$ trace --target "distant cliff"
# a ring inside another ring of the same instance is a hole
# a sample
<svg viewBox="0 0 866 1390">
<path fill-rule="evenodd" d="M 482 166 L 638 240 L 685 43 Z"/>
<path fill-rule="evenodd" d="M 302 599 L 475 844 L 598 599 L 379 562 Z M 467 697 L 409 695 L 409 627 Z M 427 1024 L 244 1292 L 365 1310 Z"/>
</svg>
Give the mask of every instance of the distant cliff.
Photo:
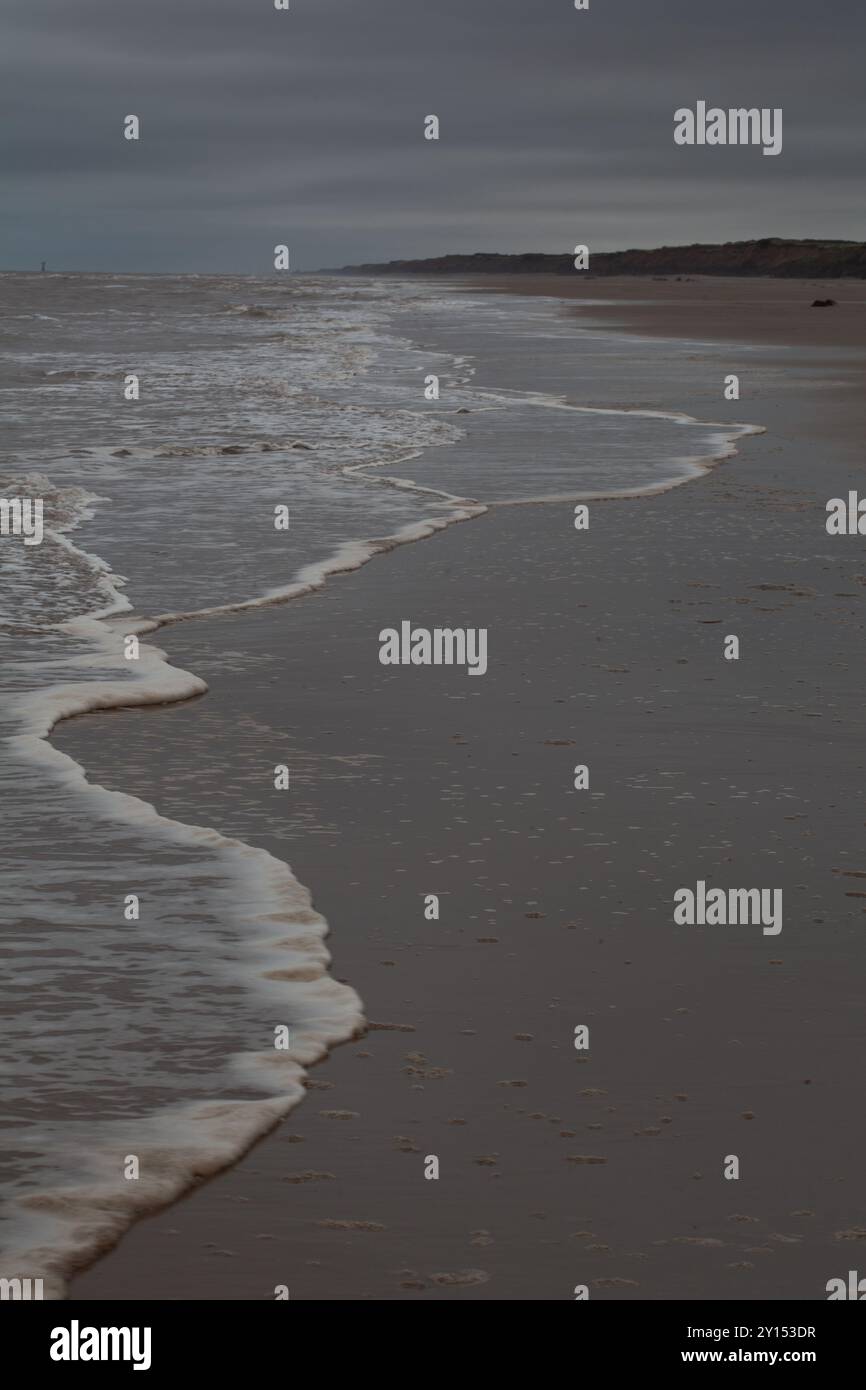
<svg viewBox="0 0 866 1390">
<path fill-rule="evenodd" d="M 467 255 L 448 255 L 432 258 L 346 266 L 322 273 L 377 275 L 504 275 L 538 273 L 594 276 L 617 275 L 704 275 L 796 277 L 818 279 L 849 277 L 866 278 L 866 243 L 832 240 L 791 240 L 768 238 L 759 240 L 685 246 L 591 254 L 589 271 L 575 271 L 572 256 L 536 253 L 506 254 L 480 252 Z"/>
</svg>

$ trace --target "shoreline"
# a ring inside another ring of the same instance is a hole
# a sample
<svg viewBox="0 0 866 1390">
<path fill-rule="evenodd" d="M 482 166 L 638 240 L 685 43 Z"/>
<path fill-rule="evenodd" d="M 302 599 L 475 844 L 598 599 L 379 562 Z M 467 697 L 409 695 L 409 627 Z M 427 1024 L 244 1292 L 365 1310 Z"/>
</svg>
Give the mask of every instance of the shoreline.
<svg viewBox="0 0 866 1390">
<path fill-rule="evenodd" d="M 491 507 L 653 496 L 693 480 L 735 453 L 737 441 L 762 427 L 701 421 L 682 412 L 634 410 L 569 405 L 563 397 L 532 393 L 539 405 L 580 414 L 635 414 L 718 429 L 718 453 L 674 461 L 690 464 L 693 472 L 644 487 L 623 487 L 612 493 L 587 491 L 486 503 L 390 476 L 380 481 L 426 493 L 452 508 L 447 516 L 426 518 L 386 537 L 342 543 L 331 556 L 306 568 L 294 582 L 256 597 L 210 608 L 137 618 L 125 593 L 114 587 L 104 562 L 77 547 L 62 531 L 54 538 L 82 555 L 103 577 L 111 602 L 106 609 L 62 624 L 65 631 L 91 639 L 124 675 L 122 680 L 79 681 L 48 688 L 38 695 L 39 716 L 19 742 L 37 762 L 63 764 L 64 785 L 74 784 L 81 795 L 112 807 L 123 821 L 152 823 L 194 843 L 205 842 L 229 859 L 235 850 L 267 862 L 269 873 L 286 880 L 290 888 L 275 895 L 273 913 L 258 914 L 268 924 L 279 915 L 283 897 L 292 900 L 291 918 L 300 892 L 302 923 L 320 922 L 319 938 L 328 933 L 328 924 L 309 912 L 309 893 L 280 859 L 198 823 L 167 819 L 150 802 L 88 780 L 87 771 L 51 743 L 51 732 L 58 723 L 86 714 L 183 703 L 208 693 L 207 682 L 165 661 L 162 650 L 145 644 L 141 670 L 133 681 L 118 654 L 121 636 L 131 631 L 141 636 L 178 623 L 200 621 L 282 604 L 320 590 L 332 576 L 356 570 L 375 557 L 412 541 L 428 538 L 456 522 L 477 518 Z M 283 1069 L 292 1072 L 288 1089 L 261 1099 L 232 1102 L 238 1118 L 231 1147 L 216 1130 L 196 1151 L 180 1145 L 170 1175 L 160 1160 L 158 1176 L 136 1188 L 128 1206 L 114 1192 L 108 1151 L 103 1156 L 105 1173 L 95 1164 L 87 1182 L 44 1190 L 25 1200 L 24 1207 L 35 1212 L 63 1211 L 66 1224 L 77 1211 L 77 1235 L 69 1228 L 41 1269 L 54 1295 L 61 1294 L 64 1278 L 79 1265 L 90 1265 L 124 1236 L 128 1223 L 164 1210 L 191 1189 L 206 1171 L 213 1176 L 236 1162 L 298 1103 L 298 1079 L 306 1074 L 301 1063 L 320 1061 L 332 1047 L 356 1037 L 364 1022 L 356 994 L 337 986 L 353 1003 L 342 1031 L 334 1019 L 325 1020 L 326 1044 L 313 1044 L 307 1028 L 304 1047 L 294 1046 Z M 139 1148 L 146 1157 L 157 1140 L 167 1156 L 175 1148 L 171 1135 L 181 1120 L 181 1110 L 140 1116 Z M 194 1131 L 207 1127 L 208 1102 L 189 1103 L 188 1122 Z M 318 944 L 305 970 L 321 967 L 326 983 L 329 955 Z M 395 463 L 352 465 L 343 472 L 363 472 L 376 466 L 394 467 L 419 455 L 413 453 Z M 27 1249 L 12 1259 L 29 1268 Z M 282 940 L 271 944 L 285 949 L 293 943 Z M 275 953 L 269 963 L 275 967 L 283 963 Z"/>
<path fill-rule="evenodd" d="M 160 1171 L 157 1181 L 141 1184 L 128 1208 L 118 1204 L 107 1153 L 105 1174 L 94 1170 L 89 1183 L 42 1191 L 24 1204 L 42 1213 L 78 1211 L 78 1231 L 67 1231 L 50 1260 L 40 1267 L 53 1297 L 63 1296 L 64 1282 L 78 1267 L 88 1268 L 121 1240 L 132 1223 L 165 1210 L 197 1186 L 205 1173 L 212 1178 L 240 1161 L 249 1150 L 287 1116 L 302 1097 L 298 1082 L 334 1048 L 356 1039 L 368 1027 L 357 994 L 339 985 L 348 1000 L 342 1030 L 335 1019 L 326 1019 L 326 1040 L 320 1045 L 306 1030 L 303 1047 L 294 1044 L 283 1069 L 290 1074 L 288 1088 L 260 1098 L 232 1102 L 234 1139 L 229 1145 L 217 1127 L 196 1150 L 180 1146 L 171 1176 Z M 281 891 L 274 890 L 273 913 L 258 914 L 269 927 L 275 917 L 297 915 L 298 895 L 304 929 L 318 921 L 321 942 L 330 931 L 327 921 L 310 912 L 311 891 L 296 881 L 290 866 L 263 851 L 224 836 L 209 826 L 173 821 L 160 814 L 151 803 L 87 780 L 87 770 L 51 744 L 52 730 L 62 722 L 88 714 L 185 703 L 208 694 L 208 683 L 165 660 L 166 653 L 148 643 L 142 648 L 143 668 L 134 680 L 78 682 L 45 690 L 38 699 L 51 712 L 21 740 L 37 763 L 63 763 L 65 784 L 74 783 L 81 795 L 107 803 L 122 819 L 157 824 L 195 843 L 202 841 L 227 858 L 235 851 L 263 861 L 270 876 L 286 880 Z M 558 398 L 543 405 L 582 413 L 633 413 L 719 429 L 719 453 L 688 459 L 695 472 L 642 488 L 625 488 L 613 493 L 586 492 L 477 504 L 471 499 L 419 487 L 460 507 L 447 516 L 414 523 L 393 536 L 343 543 L 333 555 L 303 573 L 296 582 L 258 597 L 209 609 L 136 619 L 119 590 L 111 590 L 115 602 L 105 613 L 67 621 L 63 628 L 89 637 L 113 656 L 122 632 L 97 616 L 123 623 L 122 633 L 152 634 L 165 627 L 285 604 L 319 590 L 334 576 L 355 571 L 377 556 L 500 506 L 543 506 L 563 502 L 627 499 L 654 496 L 698 478 L 737 452 L 736 441 L 762 431 L 762 427 L 698 421 L 682 412 L 619 411 L 567 406 Z M 182 1119 L 182 1110 L 139 1117 L 148 1146 L 139 1145 L 141 1160 L 147 1159 L 156 1141 L 167 1155 L 173 1148 L 172 1134 Z M 208 1108 L 217 1110 L 224 1127 L 228 1106 L 200 1102 L 188 1105 L 187 1124 L 194 1131 L 207 1130 Z M 303 971 L 322 969 L 325 984 L 333 984 L 327 972 L 330 955 L 318 944 Z M 12 1257 L 15 1268 L 29 1269 L 30 1251 Z M 267 1054 L 242 1059 L 266 1071 Z M 284 962 L 274 949 L 269 962 L 275 969 Z M 291 940 L 272 941 L 273 948 L 292 948 Z"/>
<path fill-rule="evenodd" d="M 125 1259 L 125 1252 L 128 1247 L 129 1241 L 133 1240 L 139 1232 L 145 1232 L 146 1227 L 152 1226 L 154 1222 L 148 1222 L 143 1226 L 136 1227 L 136 1231 L 130 1234 L 122 1244 L 119 1250 L 106 1261 L 102 1261 L 86 1275 L 81 1277 L 82 1278 L 76 1281 L 76 1290 L 74 1295 L 83 1295 L 77 1291 L 85 1286 L 85 1292 L 82 1297 L 100 1297 L 100 1293 L 88 1293 L 88 1286 L 91 1289 L 99 1289 L 100 1285 L 100 1281 L 99 1270 L 104 1268 L 110 1261 L 113 1266 L 119 1261 L 123 1261 L 125 1265 L 128 1265 L 128 1259 Z M 67 730 L 70 731 L 70 738 L 66 741 L 77 742 L 81 742 L 82 737 L 86 745 L 90 741 L 83 732 L 90 722 L 87 720 L 78 720 L 74 726 L 67 726 Z M 324 594 L 316 595 L 318 599 L 324 598 L 328 600 L 329 607 L 334 611 L 334 603 L 339 606 L 339 597 L 340 599 L 344 587 L 339 587 L 339 593 L 337 588 L 330 591 L 325 591 Z M 180 1212 L 188 1206 L 192 1207 L 193 1202 L 195 1202 L 205 1195 L 215 1184 L 211 1183 L 208 1188 L 200 1193 L 193 1194 L 193 1198 L 189 1198 L 188 1205 L 181 1202 L 176 1212 Z M 432 542 L 436 545 L 448 536 L 450 539 L 449 549 L 453 549 L 453 528 L 449 527 L 438 535 Z M 279 629 L 282 625 L 279 621 L 279 617 L 281 613 L 288 617 L 288 609 L 281 610 L 275 609 L 271 611 L 270 618 L 276 622 Z M 436 1289 L 447 1290 L 457 1286 L 457 1284 L 451 1284 L 445 1283 L 439 1284 L 434 1283 L 428 1287 L 434 1295 Z M 331 919 L 331 915 L 328 915 L 331 921 L 332 931 L 332 950 L 338 945 L 338 938 L 335 937 L 338 932 L 335 922 Z M 409 556 L 410 551 L 413 556 L 417 556 L 418 549 L 417 546 L 403 546 L 402 551 L 402 556 Z M 417 563 L 412 563 L 406 558 L 406 563 L 401 565 L 403 570 L 417 571 L 418 568 Z M 484 1289 L 485 1282 L 475 1283 L 466 1283 L 467 1289 Z M 200 638 L 200 634 L 193 635 L 192 628 L 188 628 L 189 640 L 191 645 L 196 645 L 196 638 Z M 550 503 L 543 503 L 533 508 L 534 512 L 540 512 L 550 506 Z M 246 1160 L 231 1170 L 231 1173 L 237 1173 L 244 1169 L 246 1165 Z M 317 895 L 317 899 L 321 897 L 318 889 L 316 881 L 313 881 L 313 890 Z M 375 581 L 373 587 L 376 591 L 381 591 L 382 585 Z M 393 556 L 397 556 L 400 550 L 392 550 L 391 554 L 388 559 L 393 559 Z M 710 477 L 719 477 L 720 471 L 714 469 Z M 328 1067 L 334 1060 L 334 1056 L 339 1055 L 334 1053 L 328 1062 Z M 358 571 L 362 573 L 370 574 L 370 567 L 366 567 L 365 571 Z M 491 1297 L 495 1297 L 495 1293 L 491 1290 L 487 1291 Z M 550 530 L 542 523 L 541 531 Z M 619 498 L 624 506 L 628 506 L 626 500 Z M 292 861 L 295 866 L 295 856 L 289 855 Z M 296 605 L 288 605 L 289 609 L 295 609 Z M 492 518 L 488 518 L 488 527 L 484 530 L 489 532 L 489 521 Z M 136 1297 L 136 1294 L 130 1293 L 127 1297 Z M 701 480 L 694 481 L 702 481 L 706 486 L 706 477 Z M 152 1240 L 153 1237 L 142 1237 L 146 1240 Z M 238 635 L 235 631 L 235 641 L 238 641 Z M 361 995 L 365 994 L 363 988 L 360 989 Z M 306 881 L 310 881 L 303 877 L 303 873 L 299 875 Z M 343 1048 L 340 1052 L 345 1052 L 349 1049 Z M 266 1147 L 270 1141 L 265 1141 L 264 1147 Z M 193 669 L 197 669 L 194 662 L 189 664 L 193 664 Z M 185 657 L 185 662 L 189 662 L 188 657 Z M 213 692 L 213 684 L 211 684 L 211 692 Z M 199 628 L 199 622 L 194 625 Z M 394 1294 L 398 1297 L 403 1297 L 399 1294 Z M 221 1179 L 217 1179 L 217 1183 L 220 1183 Z M 340 1293 L 335 1297 L 341 1297 Z M 299 1119 L 302 1112 L 299 1112 Z M 149 1254 L 153 1254 L 153 1249 Z M 481 1294 L 483 1298 L 485 1294 Z"/>
</svg>

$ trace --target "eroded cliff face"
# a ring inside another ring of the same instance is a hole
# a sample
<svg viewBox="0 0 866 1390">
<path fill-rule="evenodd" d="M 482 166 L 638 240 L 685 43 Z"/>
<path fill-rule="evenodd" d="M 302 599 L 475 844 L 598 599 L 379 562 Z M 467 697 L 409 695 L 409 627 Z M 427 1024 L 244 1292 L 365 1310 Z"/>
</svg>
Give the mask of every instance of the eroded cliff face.
<svg viewBox="0 0 866 1390">
<path fill-rule="evenodd" d="M 789 240 L 770 238 L 758 240 L 726 243 L 718 245 L 706 244 L 591 254 L 589 275 L 695 275 L 766 276 L 816 278 L 866 278 L 866 243 L 825 240 Z M 427 259 L 394 261 L 342 267 L 339 274 L 441 274 L 445 275 L 546 273 L 551 274 L 575 274 L 573 254 L 555 255 L 537 253 L 505 254 L 480 252 L 470 255 L 449 255 Z"/>
</svg>

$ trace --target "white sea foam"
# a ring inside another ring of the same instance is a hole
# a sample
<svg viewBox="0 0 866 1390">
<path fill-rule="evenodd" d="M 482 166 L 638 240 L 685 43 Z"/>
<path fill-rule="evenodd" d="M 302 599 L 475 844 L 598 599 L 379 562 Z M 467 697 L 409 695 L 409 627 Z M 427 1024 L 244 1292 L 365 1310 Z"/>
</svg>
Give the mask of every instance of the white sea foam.
<svg viewBox="0 0 866 1390">
<path fill-rule="evenodd" d="M 18 1156 L 44 1172 L 34 1191 L 26 1182 L 4 1211 L 3 1276 L 43 1278 L 50 1293 L 62 1294 L 64 1279 L 73 1268 L 108 1247 L 133 1219 L 176 1198 L 193 1182 L 230 1163 L 302 1098 L 304 1068 L 321 1059 L 329 1048 L 353 1035 L 364 1021 L 356 992 L 328 977 L 327 925 L 288 867 L 265 851 L 209 829 L 169 820 L 139 798 L 90 783 L 80 765 L 45 740 L 57 721 L 91 710 L 173 702 L 205 693 L 203 680 L 169 665 L 159 649 L 143 643 L 134 678 L 84 680 L 87 667 L 123 666 L 119 635 L 91 616 L 63 623 L 65 633 L 87 640 L 92 650 L 77 659 L 78 680 L 44 688 L 18 707 L 23 731 L 7 740 L 11 763 L 31 766 L 43 789 L 81 804 L 82 812 L 97 821 L 128 826 L 145 835 L 154 830 L 184 857 L 205 851 L 231 887 L 237 933 L 230 962 L 243 975 L 248 992 L 259 997 L 266 1015 L 291 1021 L 291 1048 L 278 1052 L 266 1045 L 232 1056 L 229 1069 L 243 1091 L 265 1091 L 268 1097 L 188 1101 L 134 1114 L 134 1119 L 113 1118 L 64 1126 L 45 1120 L 34 1133 L 13 1137 Z M 135 1183 L 123 1179 L 123 1162 L 129 1151 L 137 1155 L 142 1175 Z M 74 1181 L 56 1184 L 57 1167 L 73 1170 Z M 43 1158 L 54 1145 L 55 1172 Z"/>
</svg>

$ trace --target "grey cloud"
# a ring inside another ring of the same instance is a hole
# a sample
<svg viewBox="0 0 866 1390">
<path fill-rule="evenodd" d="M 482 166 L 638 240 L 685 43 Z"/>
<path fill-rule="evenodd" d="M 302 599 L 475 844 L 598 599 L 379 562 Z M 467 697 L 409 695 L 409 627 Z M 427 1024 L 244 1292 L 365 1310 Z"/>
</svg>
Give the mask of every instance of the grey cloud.
<svg viewBox="0 0 866 1390">
<path fill-rule="evenodd" d="M 297 267 L 477 249 L 558 251 L 585 239 L 598 249 L 757 235 L 862 236 L 864 95 L 861 71 L 865 20 L 857 0 L 594 0 L 585 14 L 566 0 L 297 0 L 287 14 L 275 12 L 269 0 L 31 0 L 19 4 L 0 53 L 0 148 L 5 212 L 0 235 L 0 266 L 26 268 L 46 255 L 52 265 L 92 269 L 265 270 L 275 241 L 288 241 Z M 720 104 L 784 107 L 785 151 L 772 161 L 753 149 L 682 149 L 672 144 L 673 110 L 701 98 Z M 122 118 L 131 111 L 142 117 L 142 141 L 123 141 Z M 439 143 L 422 140 L 423 117 L 433 111 L 443 124 Z"/>
</svg>

